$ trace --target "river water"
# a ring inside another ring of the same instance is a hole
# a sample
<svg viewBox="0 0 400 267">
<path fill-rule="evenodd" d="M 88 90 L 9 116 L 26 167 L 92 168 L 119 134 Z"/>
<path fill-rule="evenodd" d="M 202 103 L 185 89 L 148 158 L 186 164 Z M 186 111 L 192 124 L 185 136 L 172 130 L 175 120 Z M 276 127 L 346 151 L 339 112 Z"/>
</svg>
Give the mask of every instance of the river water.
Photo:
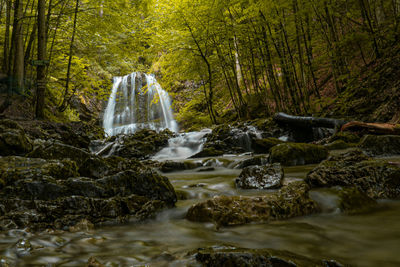
<svg viewBox="0 0 400 267">
<path fill-rule="evenodd" d="M 325 213 L 266 224 L 256 224 L 216 229 L 213 224 L 190 222 L 184 219 L 187 209 L 193 204 L 218 195 L 259 195 L 268 194 L 268 191 L 249 190 L 236 190 L 233 181 L 241 171 L 220 166 L 230 164 L 213 164 L 218 166 L 213 171 L 203 172 L 196 170 L 170 173 L 166 174 L 176 190 L 185 195 L 188 199 L 178 201 L 175 208 L 164 211 L 154 219 L 139 224 L 135 223 L 117 226 L 102 227 L 90 231 L 73 233 L 67 232 L 46 232 L 34 234 L 21 230 L 14 230 L 0 233 L 0 255 L 14 266 L 83 266 L 92 255 L 107 266 L 196 266 L 193 258 L 187 255 L 189 251 L 205 246 L 224 245 L 251 248 L 271 248 L 285 250 L 314 258 L 325 259 L 334 259 L 340 262 L 360 266 L 400 266 L 398 254 L 400 250 L 400 201 L 380 200 L 378 206 L 366 213 L 351 215 L 342 214 L 335 209 L 334 199 L 323 190 L 315 191 L 311 194 L 326 207 Z M 285 168 L 285 182 L 304 178 L 312 166 Z M 239 159 L 238 157 L 227 157 L 214 162 L 228 162 Z"/>
</svg>

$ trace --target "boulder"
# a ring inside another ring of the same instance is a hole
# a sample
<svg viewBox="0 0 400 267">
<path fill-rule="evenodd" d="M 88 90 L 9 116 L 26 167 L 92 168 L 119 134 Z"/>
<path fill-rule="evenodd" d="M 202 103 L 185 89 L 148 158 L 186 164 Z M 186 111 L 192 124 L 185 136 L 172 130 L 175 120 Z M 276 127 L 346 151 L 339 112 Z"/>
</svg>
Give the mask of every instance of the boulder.
<svg viewBox="0 0 400 267">
<path fill-rule="evenodd" d="M 213 222 L 217 227 L 222 226 L 229 226 L 238 225 L 255 222 L 259 223 L 263 223 L 311 214 L 319 211 L 317 204 L 308 197 L 309 186 L 302 182 L 293 182 L 282 188 L 278 192 L 256 197 L 232 196 L 218 196 L 203 202 L 191 206 L 186 215 L 187 220 L 201 222 Z"/>
<path fill-rule="evenodd" d="M 48 160 L 36 158 L 10 157 L 1 157 L 0 162 L 0 180 L 1 184 L 0 199 L 0 229 L 17 228 L 24 228 L 28 227 L 35 230 L 42 230 L 46 228 L 64 229 L 75 225 L 84 220 L 95 225 L 106 223 L 114 223 L 125 222 L 129 220 L 142 220 L 152 216 L 161 209 L 173 206 L 177 199 L 174 189 L 167 178 L 160 175 L 155 171 L 145 167 L 139 163 L 128 168 L 124 159 L 119 167 L 118 165 L 103 172 L 109 176 L 91 178 L 87 177 L 79 177 L 79 170 L 74 161 L 66 159 L 62 160 Z M 113 158 L 105 160 L 106 164 L 118 163 L 118 159 Z"/>
<path fill-rule="evenodd" d="M 5 119 L 0 120 L 0 156 L 23 155 L 27 153 L 32 150 L 32 143 L 30 139 L 26 135 L 22 127 L 17 123 L 11 120 Z"/>
<path fill-rule="evenodd" d="M 170 172 L 180 171 L 194 169 L 201 166 L 203 165 L 199 162 L 199 163 L 192 162 L 194 161 L 182 161 L 178 162 L 174 161 L 165 161 L 160 163 L 160 168 L 161 172 L 167 173 Z"/>
<path fill-rule="evenodd" d="M 396 199 L 400 198 L 400 166 L 391 163 L 386 160 L 370 158 L 361 151 L 356 149 L 342 154 L 332 156 L 328 158 L 307 174 L 306 182 L 313 187 L 327 187 L 336 186 L 355 187 L 369 196 L 373 198 L 385 198 Z"/>
<path fill-rule="evenodd" d="M 167 129 L 158 133 L 158 132 L 148 129 L 143 129 L 138 131 L 131 135 L 124 135 L 114 136 L 105 141 L 101 149 L 97 153 L 98 155 L 107 156 L 117 156 L 127 158 L 147 159 L 168 145 L 168 141 L 174 134 Z"/>
<path fill-rule="evenodd" d="M 258 155 L 260 156 L 255 156 L 248 159 L 241 160 L 234 163 L 233 167 L 235 168 L 233 169 L 242 169 L 246 167 L 257 165 L 264 165 L 268 163 L 269 161 L 269 157 L 267 156 L 262 156 Z"/>
<path fill-rule="evenodd" d="M 225 154 L 234 154 L 247 152 L 252 151 L 252 142 L 257 139 L 258 131 L 254 126 L 244 125 L 238 125 L 235 127 L 230 125 L 225 124 L 219 125 L 213 129 L 211 133 L 206 135 L 206 141 L 203 147 L 203 151 L 191 157 L 194 158 L 215 156 L 219 156 Z"/>
<path fill-rule="evenodd" d="M 366 135 L 360 140 L 359 148 L 365 151 L 368 155 L 372 156 L 393 155 L 400 155 L 400 135 Z"/>
<path fill-rule="evenodd" d="M 273 189 L 281 187 L 282 182 L 284 175 L 283 169 L 279 163 L 276 163 L 263 166 L 251 166 L 244 168 L 239 176 L 235 181 L 236 187 L 244 189 Z"/>
<path fill-rule="evenodd" d="M 255 153 L 261 153 L 265 154 L 269 153 L 270 149 L 276 145 L 284 143 L 284 141 L 282 141 L 276 138 L 270 137 L 271 138 L 258 139 L 254 140 L 253 144 L 252 142 L 252 147 Z"/>
<path fill-rule="evenodd" d="M 294 266 L 303 267 L 313 266 L 328 267 L 339 267 L 343 265 L 333 260 L 319 260 L 313 259 L 286 251 L 271 249 L 254 249 L 240 248 L 229 246 L 217 247 L 201 248 L 189 254 L 194 254 L 196 260 L 205 266 L 219 266 L 227 267 L 236 266 L 247 267 L 258 266 L 281 267 L 296 267 Z"/>
<path fill-rule="evenodd" d="M 336 133 L 329 138 L 329 142 L 332 143 L 332 142 L 340 140 L 346 143 L 357 143 L 360 141 L 360 137 L 357 134 L 349 132 L 342 132 L 340 131 Z"/>
<path fill-rule="evenodd" d="M 327 158 L 328 154 L 328 149 L 323 146 L 319 145 L 310 144 L 302 143 L 285 143 L 274 146 L 272 149 L 271 147 L 270 158 L 270 163 L 280 163 L 285 166 L 290 166 L 310 164 L 318 163 Z"/>
<path fill-rule="evenodd" d="M 345 149 L 356 146 L 356 144 L 351 144 L 347 143 L 342 140 L 337 140 L 323 146 L 330 150 L 340 150 Z"/>
<path fill-rule="evenodd" d="M 79 166 L 89 158 L 91 157 L 91 154 L 86 150 L 69 145 L 64 144 L 57 141 L 51 140 L 53 141 L 46 141 L 42 143 L 37 144 L 33 150 L 25 156 L 29 158 L 55 159 L 64 159 L 68 158 L 76 162 Z"/>
</svg>

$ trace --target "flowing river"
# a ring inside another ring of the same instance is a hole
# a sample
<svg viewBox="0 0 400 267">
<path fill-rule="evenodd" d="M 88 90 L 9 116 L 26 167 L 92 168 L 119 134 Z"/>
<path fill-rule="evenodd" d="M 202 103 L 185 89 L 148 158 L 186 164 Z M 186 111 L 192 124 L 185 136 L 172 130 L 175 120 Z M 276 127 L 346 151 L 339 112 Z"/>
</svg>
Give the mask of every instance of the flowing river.
<svg viewBox="0 0 400 267">
<path fill-rule="evenodd" d="M 214 170 L 206 172 L 196 170 L 176 172 L 166 174 L 177 191 L 186 196 L 187 200 L 179 200 L 174 208 L 162 212 L 154 220 L 117 226 L 106 226 L 83 232 L 45 232 L 33 234 L 22 230 L 14 230 L 0 233 L 0 247 L 1 255 L 18 266 L 83 266 L 92 255 L 107 266 L 197 266 L 194 258 L 187 255 L 189 251 L 202 247 L 226 245 L 249 248 L 272 248 L 289 251 L 314 258 L 327 259 L 334 259 L 340 262 L 360 266 L 400 266 L 398 255 L 400 247 L 400 201 L 380 201 L 377 207 L 365 213 L 354 215 L 347 215 L 339 213 L 336 208 L 334 199 L 329 193 L 322 190 L 311 192 L 312 196 L 323 206 L 325 211 L 320 214 L 264 224 L 254 224 L 216 229 L 215 225 L 208 223 L 194 223 L 184 219 L 186 211 L 192 204 L 219 195 L 265 195 L 269 191 L 247 190 L 237 190 L 234 185 L 234 180 L 239 174 L 241 170 L 228 168 L 215 164 Z M 303 179 L 312 166 L 306 166 L 285 168 L 285 182 L 295 179 Z M 212 162 L 229 162 L 247 157 L 230 156 Z"/>
</svg>

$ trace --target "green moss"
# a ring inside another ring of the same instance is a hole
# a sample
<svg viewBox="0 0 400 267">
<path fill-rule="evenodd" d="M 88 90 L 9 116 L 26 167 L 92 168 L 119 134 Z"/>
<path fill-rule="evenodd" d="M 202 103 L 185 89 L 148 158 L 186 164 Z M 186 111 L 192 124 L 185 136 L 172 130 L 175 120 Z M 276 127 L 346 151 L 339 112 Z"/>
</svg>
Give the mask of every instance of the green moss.
<svg viewBox="0 0 400 267">
<path fill-rule="evenodd" d="M 339 132 L 335 134 L 329 139 L 329 142 L 333 142 L 339 140 L 343 141 L 347 143 L 357 143 L 360 141 L 360 137 L 357 135 L 353 133 L 349 132 Z"/>
<path fill-rule="evenodd" d="M 324 146 L 329 150 L 337 150 L 346 149 L 352 147 L 354 147 L 358 144 L 346 143 L 345 141 L 341 140 L 337 140 L 333 142 L 326 145 Z"/>
<path fill-rule="evenodd" d="M 271 163 L 275 163 L 277 162 L 283 165 L 288 166 L 302 165 L 309 164 L 318 163 L 327 158 L 328 154 L 328 149 L 320 145 L 309 144 L 303 143 L 283 143 L 275 146 L 271 148 L 270 159 Z"/>
<path fill-rule="evenodd" d="M 284 142 L 276 138 L 267 138 L 263 139 L 256 139 L 252 146 L 254 150 L 254 152 L 259 153 L 269 153 L 270 149 L 276 145 L 284 143 Z"/>
</svg>

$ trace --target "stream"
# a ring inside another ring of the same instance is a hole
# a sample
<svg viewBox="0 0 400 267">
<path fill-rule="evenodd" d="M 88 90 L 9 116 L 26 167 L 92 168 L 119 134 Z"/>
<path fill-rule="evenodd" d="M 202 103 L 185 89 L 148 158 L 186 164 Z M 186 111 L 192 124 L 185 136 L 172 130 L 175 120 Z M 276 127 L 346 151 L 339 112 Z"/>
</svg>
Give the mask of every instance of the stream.
<svg viewBox="0 0 400 267">
<path fill-rule="evenodd" d="M 18 266 L 84 266 L 92 255 L 106 266 L 198 266 L 193 257 L 187 255 L 189 251 L 208 246 L 230 246 L 250 248 L 271 248 L 289 251 L 313 258 L 324 259 L 334 259 L 342 263 L 360 266 L 400 266 L 398 255 L 400 247 L 400 201 L 380 200 L 378 206 L 366 213 L 354 215 L 345 215 L 337 211 L 334 198 L 325 190 L 321 189 L 311 192 L 311 196 L 324 208 L 324 213 L 265 224 L 254 224 L 216 229 L 212 223 L 195 223 L 184 219 L 185 213 L 191 205 L 217 195 L 265 195 L 269 191 L 251 190 L 237 190 L 234 185 L 234 180 L 239 174 L 241 170 L 228 168 L 226 163 L 245 158 L 250 156 L 230 156 L 214 160 L 214 170 L 205 172 L 198 169 L 163 174 L 169 178 L 176 191 L 188 199 L 176 202 L 176 207 L 160 213 L 155 219 L 144 222 L 115 226 L 104 226 L 91 231 L 74 233 L 61 231 L 38 233 L 34 234 L 21 230 L 13 230 L 0 233 L 0 267 L 4 258 Z M 304 178 L 314 165 L 285 168 L 285 183 Z"/>
</svg>

